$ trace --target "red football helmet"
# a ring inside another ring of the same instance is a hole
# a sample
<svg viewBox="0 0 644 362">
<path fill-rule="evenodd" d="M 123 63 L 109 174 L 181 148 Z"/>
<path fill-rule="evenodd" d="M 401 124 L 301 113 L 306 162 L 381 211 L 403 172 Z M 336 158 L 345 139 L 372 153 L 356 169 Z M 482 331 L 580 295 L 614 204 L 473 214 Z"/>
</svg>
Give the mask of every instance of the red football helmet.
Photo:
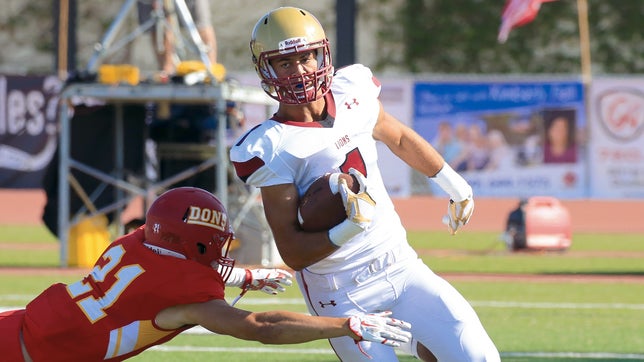
<svg viewBox="0 0 644 362">
<path fill-rule="evenodd" d="M 262 81 L 262 87 L 269 96 L 284 104 L 306 104 L 323 97 L 330 89 L 334 69 L 331 60 L 331 54 L 328 40 L 320 23 L 313 15 L 306 11 L 295 7 L 281 7 L 266 14 L 258 21 L 253 30 L 250 43 L 252 59 L 258 74 Z M 286 55 L 308 52 L 316 50 L 318 67 L 317 71 L 295 76 L 278 78 L 271 64 L 272 59 Z"/>
<path fill-rule="evenodd" d="M 145 235 L 147 243 L 179 253 L 189 259 L 211 267 L 218 268 L 224 281 L 228 278 L 234 265 L 234 259 L 228 257 L 228 249 L 234 236 L 225 207 L 214 195 L 202 189 L 191 187 L 178 187 L 165 192 L 154 201 L 147 212 L 146 218 Z"/>
</svg>

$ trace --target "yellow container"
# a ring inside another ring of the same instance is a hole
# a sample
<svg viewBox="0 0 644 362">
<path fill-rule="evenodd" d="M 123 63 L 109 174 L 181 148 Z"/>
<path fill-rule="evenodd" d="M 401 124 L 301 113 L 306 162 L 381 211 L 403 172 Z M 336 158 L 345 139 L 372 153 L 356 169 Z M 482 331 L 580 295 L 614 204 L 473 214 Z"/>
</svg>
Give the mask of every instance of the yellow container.
<svg viewBox="0 0 644 362">
<path fill-rule="evenodd" d="M 69 233 L 68 252 L 68 265 L 78 267 L 92 267 L 98 258 L 111 242 L 108 227 L 108 218 L 104 215 L 98 215 L 86 218 L 71 228 Z"/>
<path fill-rule="evenodd" d="M 194 60 L 188 60 L 186 61 L 181 61 L 177 66 L 176 70 L 176 74 L 180 76 L 184 76 L 194 72 L 205 71 L 206 67 L 204 63 L 200 61 Z M 226 70 L 223 64 L 217 63 L 211 65 L 211 71 L 215 78 L 218 82 L 222 82 L 225 78 Z M 206 80 L 209 81 L 208 77 Z"/>
<path fill-rule="evenodd" d="M 102 64 L 98 70 L 98 81 L 103 84 L 116 85 L 116 84 L 125 83 L 132 85 L 137 85 L 140 80 L 140 72 L 138 67 L 126 64 Z"/>
</svg>

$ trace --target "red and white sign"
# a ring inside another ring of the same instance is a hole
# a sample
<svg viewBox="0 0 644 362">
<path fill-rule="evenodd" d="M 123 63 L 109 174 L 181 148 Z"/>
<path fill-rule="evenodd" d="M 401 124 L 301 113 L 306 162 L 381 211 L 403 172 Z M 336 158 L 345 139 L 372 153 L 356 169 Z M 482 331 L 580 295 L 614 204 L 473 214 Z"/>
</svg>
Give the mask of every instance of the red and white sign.
<svg viewBox="0 0 644 362">
<path fill-rule="evenodd" d="M 644 81 L 633 77 L 626 79 L 612 78 L 594 79 L 590 91 L 590 130 L 589 155 L 591 196 L 599 198 L 644 198 Z"/>
</svg>

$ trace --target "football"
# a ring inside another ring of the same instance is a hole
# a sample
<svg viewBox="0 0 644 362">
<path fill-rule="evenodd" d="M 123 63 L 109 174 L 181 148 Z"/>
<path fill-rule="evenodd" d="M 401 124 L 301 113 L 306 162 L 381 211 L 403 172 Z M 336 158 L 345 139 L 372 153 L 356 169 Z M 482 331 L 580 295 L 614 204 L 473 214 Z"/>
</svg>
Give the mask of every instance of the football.
<svg viewBox="0 0 644 362">
<path fill-rule="evenodd" d="M 303 230 L 314 232 L 326 230 L 330 229 L 343 221 L 346 217 L 346 213 L 340 193 L 333 194 L 329 185 L 329 173 L 315 180 L 300 199 L 298 214 L 299 221 Z M 345 179 L 349 188 L 354 192 L 358 192 L 360 187 L 359 183 L 353 175 L 343 173 L 340 177 Z"/>
</svg>

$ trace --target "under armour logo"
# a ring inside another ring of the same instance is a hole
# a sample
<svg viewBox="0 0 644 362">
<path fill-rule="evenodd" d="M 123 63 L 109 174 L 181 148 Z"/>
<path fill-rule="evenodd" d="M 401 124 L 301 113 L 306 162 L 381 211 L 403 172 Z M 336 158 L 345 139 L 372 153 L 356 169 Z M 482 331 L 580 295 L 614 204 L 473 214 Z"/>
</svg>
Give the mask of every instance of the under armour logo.
<svg viewBox="0 0 644 362">
<path fill-rule="evenodd" d="M 346 105 L 347 109 L 351 109 L 352 107 L 352 105 L 357 105 L 355 106 L 359 105 L 359 103 L 356 98 L 353 98 L 353 99 L 352 103 L 345 102 L 345 107 Z"/>
<path fill-rule="evenodd" d="M 329 305 L 331 306 L 335 306 L 337 305 L 335 301 L 333 300 L 331 300 L 327 303 L 323 303 L 322 301 L 318 301 L 321 307 L 322 308 L 326 308 L 324 307 Z"/>
<path fill-rule="evenodd" d="M 160 224 L 156 223 L 153 226 L 153 232 L 155 233 L 159 233 L 160 231 Z"/>
</svg>

